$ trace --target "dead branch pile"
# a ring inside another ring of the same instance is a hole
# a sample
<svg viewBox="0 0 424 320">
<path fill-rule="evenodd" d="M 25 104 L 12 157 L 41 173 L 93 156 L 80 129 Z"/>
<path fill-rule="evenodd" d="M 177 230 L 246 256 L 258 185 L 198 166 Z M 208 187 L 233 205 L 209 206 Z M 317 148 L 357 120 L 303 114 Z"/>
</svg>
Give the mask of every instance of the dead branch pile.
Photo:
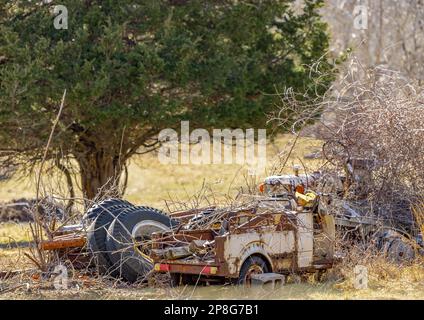
<svg viewBox="0 0 424 320">
<path fill-rule="evenodd" d="M 343 190 L 337 195 L 353 203 L 357 203 L 365 214 L 390 220 L 395 224 L 400 224 L 404 228 L 414 228 L 414 220 L 411 208 L 421 199 L 424 186 L 424 89 L 393 72 L 383 69 L 366 70 L 367 78 L 360 77 L 354 72 L 362 67 L 358 64 L 351 67 L 351 72 L 341 81 L 343 89 L 326 95 L 320 100 L 311 101 L 300 99 L 292 92 L 288 91 L 282 97 L 282 108 L 275 118 L 283 124 L 285 120 L 281 116 L 292 110 L 297 111 L 298 119 L 293 130 L 297 135 L 301 134 L 298 129 L 316 119 L 323 112 L 319 126 L 319 138 L 324 139 L 323 155 L 327 162 L 321 169 L 325 178 L 339 174 L 344 175 Z"/>
<path fill-rule="evenodd" d="M 359 81 L 351 82 L 339 95 L 337 105 L 339 121 L 327 127 L 333 136 L 326 141 L 335 141 L 339 144 L 340 148 L 333 148 L 333 157 L 337 157 L 334 153 L 343 154 L 345 162 L 339 164 L 345 164 L 356 159 L 366 160 L 366 165 L 360 169 L 361 179 L 356 179 L 352 176 L 352 184 L 347 193 L 347 198 L 355 199 L 365 196 L 368 203 L 373 207 L 376 215 L 394 219 L 398 221 L 407 221 L 412 219 L 411 210 L 411 205 L 417 202 L 424 187 L 424 142 L 424 88 L 417 87 L 394 74 L 380 70 L 375 70 L 368 78 L 369 82 Z"/>
</svg>

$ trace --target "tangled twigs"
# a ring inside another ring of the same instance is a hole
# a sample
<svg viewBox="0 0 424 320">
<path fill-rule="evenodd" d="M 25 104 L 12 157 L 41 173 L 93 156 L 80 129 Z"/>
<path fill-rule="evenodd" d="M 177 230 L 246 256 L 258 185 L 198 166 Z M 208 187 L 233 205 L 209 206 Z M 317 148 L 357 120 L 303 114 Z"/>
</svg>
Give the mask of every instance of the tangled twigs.
<svg viewBox="0 0 424 320">
<path fill-rule="evenodd" d="M 42 178 L 44 164 L 47 158 L 48 151 L 50 147 L 56 127 L 58 123 L 62 113 L 64 106 L 66 94 L 66 90 L 65 88 L 62 98 L 61 104 L 56 118 L 53 124 L 47 144 L 44 152 L 43 159 L 40 165 L 39 172 L 37 177 L 36 198 L 36 205 L 33 214 L 34 224 L 30 224 L 30 227 L 35 246 L 31 248 L 32 260 L 33 262 L 37 261 L 36 265 L 42 270 L 46 270 L 46 259 L 44 251 L 40 249 L 40 244 L 43 239 L 43 229 L 51 241 L 52 235 L 48 226 L 47 225 L 40 212 L 40 204 L 39 199 L 41 183 L 41 176 Z"/>
<path fill-rule="evenodd" d="M 336 109 L 338 120 L 331 124 L 332 131 L 338 133 L 332 137 L 347 149 L 351 158 L 363 160 L 360 170 L 362 176 L 361 184 L 362 194 L 367 194 L 367 200 L 380 210 L 376 213 L 391 218 L 400 219 L 404 218 L 411 219 L 411 213 L 410 206 L 416 202 L 419 195 L 424 186 L 424 173 L 422 169 L 424 164 L 424 130 L 424 89 L 412 83 L 407 82 L 396 74 L 374 70 L 375 75 L 367 82 L 361 81 L 350 83 L 344 90 L 345 99 L 349 103 L 339 103 Z"/>
<path fill-rule="evenodd" d="M 321 121 L 314 125 L 314 135 L 324 141 L 323 154 L 327 161 L 326 165 L 321 168 L 323 172 L 339 174 L 345 174 L 345 188 L 343 197 L 347 200 L 360 201 L 367 204 L 370 215 L 383 217 L 416 233 L 411 207 L 416 204 L 424 187 L 424 142 L 424 87 L 401 77 L 398 73 L 379 68 L 366 70 L 367 77 L 359 77 L 353 66 L 344 78 L 339 81 L 337 89 L 329 92 L 320 99 L 310 100 L 299 97 L 290 90 L 282 94 L 282 104 L 279 112 L 275 117 L 281 126 L 287 126 L 288 121 L 306 125 L 310 119 L 321 117 Z M 298 120 L 286 119 L 285 115 L 295 109 Z"/>
</svg>

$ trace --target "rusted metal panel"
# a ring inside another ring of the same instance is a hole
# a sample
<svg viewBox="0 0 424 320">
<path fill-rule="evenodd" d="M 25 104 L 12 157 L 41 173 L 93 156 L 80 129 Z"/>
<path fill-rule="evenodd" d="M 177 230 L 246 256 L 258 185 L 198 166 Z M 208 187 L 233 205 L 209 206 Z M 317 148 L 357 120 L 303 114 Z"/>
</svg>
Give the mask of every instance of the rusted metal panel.
<svg viewBox="0 0 424 320">
<path fill-rule="evenodd" d="M 276 231 L 270 232 L 258 233 L 254 232 L 230 235 L 224 240 L 224 260 L 227 261 L 229 272 L 231 274 L 238 274 L 243 263 L 248 257 L 254 254 L 259 254 L 267 258 L 272 266 L 272 260 L 270 256 L 290 253 L 295 251 L 295 238 L 294 231 Z"/>
<path fill-rule="evenodd" d="M 155 264 L 154 269 L 157 272 L 181 273 L 183 274 L 204 275 L 219 275 L 219 266 L 207 264 L 189 263 L 182 263 L 184 262 L 177 263 L 174 261 L 163 261 L 163 262 Z"/>
<path fill-rule="evenodd" d="M 294 271 L 296 268 L 295 259 L 296 261 L 296 254 L 292 253 L 294 254 L 290 254 L 290 257 L 284 258 L 279 258 L 271 257 L 272 261 L 273 271 L 276 272 L 283 272 L 289 270 Z"/>
<path fill-rule="evenodd" d="M 41 250 L 45 250 L 47 251 L 52 250 L 56 250 L 68 248 L 81 248 L 85 245 L 86 241 L 86 237 L 81 235 L 82 236 L 78 236 L 74 235 L 75 236 L 62 237 L 58 237 L 53 239 L 53 240 L 41 242 L 40 246 Z"/>
</svg>

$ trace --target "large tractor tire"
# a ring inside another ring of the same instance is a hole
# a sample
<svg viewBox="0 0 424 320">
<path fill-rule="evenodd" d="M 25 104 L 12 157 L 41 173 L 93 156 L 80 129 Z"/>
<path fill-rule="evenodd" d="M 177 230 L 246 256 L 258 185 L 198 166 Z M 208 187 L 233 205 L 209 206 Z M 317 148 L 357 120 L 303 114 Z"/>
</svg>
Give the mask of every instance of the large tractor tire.
<svg viewBox="0 0 424 320">
<path fill-rule="evenodd" d="M 108 255 L 106 245 L 107 231 L 110 225 L 116 217 L 123 212 L 135 207 L 129 203 L 127 204 L 122 203 L 112 206 L 110 206 L 106 209 L 100 212 L 88 228 L 87 233 L 87 242 L 89 251 L 92 253 L 94 259 L 94 263 L 98 269 L 100 274 L 104 274 L 105 275 L 110 274 L 115 277 L 115 274 L 110 271 L 112 264 Z"/>
<path fill-rule="evenodd" d="M 115 219 L 110 226 L 107 235 L 106 246 L 108 254 L 113 266 L 113 270 L 123 278 L 129 282 L 133 283 L 139 280 L 147 280 L 146 276 L 153 268 L 153 263 L 150 257 L 149 246 L 149 240 L 151 239 L 152 233 L 168 231 L 176 227 L 178 223 L 166 215 L 161 211 L 150 207 L 139 207 L 124 212 Z"/>
<path fill-rule="evenodd" d="M 114 207 L 120 205 L 125 206 L 132 205 L 131 203 L 127 201 L 122 199 L 111 198 L 95 204 L 93 206 L 89 208 L 83 218 L 83 221 L 85 221 L 89 223 L 93 221 L 104 211 L 111 207 Z"/>
</svg>

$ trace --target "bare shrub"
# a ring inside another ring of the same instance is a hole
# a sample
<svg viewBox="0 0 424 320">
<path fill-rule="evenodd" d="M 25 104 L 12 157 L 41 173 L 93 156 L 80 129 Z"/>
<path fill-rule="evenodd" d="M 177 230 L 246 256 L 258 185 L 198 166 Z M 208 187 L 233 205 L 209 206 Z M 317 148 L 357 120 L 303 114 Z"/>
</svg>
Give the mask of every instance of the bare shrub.
<svg viewBox="0 0 424 320">
<path fill-rule="evenodd" d="M 349 83 L 336 99 L 338 115 L 338 120 L 327 127 L 332 136 L 329 140 L 335 140 L 346 149 L 347 161 L 354 159 L 364 159 L 368 160 L 366 168 L 362 168 L 369 176 L 359 180 L 360 185 L 353 183 L 350 190 L 348 190 L 347 197 L 365 196 L 370 204 L 377 209 L 373 213 L 401 221 L 412 219 L 410 207 L 417 199 L 424 187 L 424 142 L 424 88 L 416 86 L 397 75 L 386 70 L 373 70 L 368 73 L 368 81 L 354 81 Z"/>
<path fill-rule="evenodd" d="M 273 118 L 284 124 L 284 116 L 290 110 L 297 110 L 298 120 L 294 122 L 299 126 L 293 128 L 293 133 L 300 135 L 304 127 L 314 119 L 321 118 L 316 134 L 324 141 L 323 154 L 328 162 L 321 168 L 321 172 L 337 172 L 345 175 L 344 188 L 342 197 L 347 200 L 360 201 L 362 206 L 366 205 L 368 213 L 391 221 L 408 229 L 413 229 L 414 220 L 411 208 L 419 199 L 424 188 L 424 97 L 424 88 L 402 77 L 397 73 L 382 68 L 362 69 L 359 63 L 355 61 L 355 67 L 350 68 L 350 72 L 341 82 L 341 89 L 331 91 L 320 99 L 311 101 L 295 94 L 289 90 L 282 95 L 282 105 L 278 113 Z M 365 78 L 356 76 L 359 72 L 367 74 Z M 355 169 L 355 161 L 361 164 L 361 168 Z"/>
</svg>

